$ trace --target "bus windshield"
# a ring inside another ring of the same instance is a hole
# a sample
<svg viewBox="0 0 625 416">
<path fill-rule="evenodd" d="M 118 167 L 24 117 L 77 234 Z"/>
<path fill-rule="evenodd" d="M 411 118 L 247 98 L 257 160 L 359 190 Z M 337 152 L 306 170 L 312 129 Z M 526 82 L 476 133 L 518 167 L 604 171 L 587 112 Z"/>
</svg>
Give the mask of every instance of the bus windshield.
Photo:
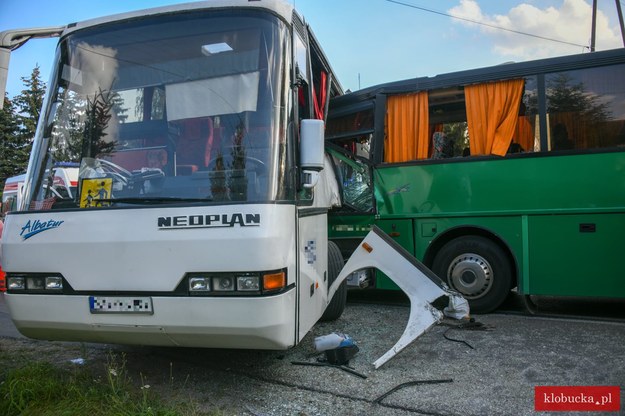
<svg viewBox="0 0 625 416">
<path fill-rule="evenodd" d="M 64 209 L 189 202 L 220 203 L 229 201 L 258 202 L 289 198 L 291 191 L 284 183 L 288 170 L 284 143 L 286 136 L 285 88 L 287 31 L 282 21 L 266 13 L 247 11 L 196 11 L 119 22 L 75 31 L 62 39 L 57 50 L 57 63 L 46 110 L 33 150 L 36 162 L 31 170 L 25 204 L 26 209 Z M 55 167 L 60 163 L 74 163 L 79 166 L 78 189 L 72 196 L 60 196 L 54 189 Z"/>
</svg>

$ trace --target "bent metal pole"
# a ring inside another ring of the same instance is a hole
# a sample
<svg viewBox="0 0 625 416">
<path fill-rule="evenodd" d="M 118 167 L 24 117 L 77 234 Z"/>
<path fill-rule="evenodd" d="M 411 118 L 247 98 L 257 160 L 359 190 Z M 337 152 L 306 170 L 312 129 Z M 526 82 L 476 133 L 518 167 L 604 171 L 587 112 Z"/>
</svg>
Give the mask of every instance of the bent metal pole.
<svg viewBox="0 0 625 416">
<path fill-rule="evenodd" d="M 58 26 L 56 27 L 33 28 L 25 29 L 9 30 L 0 32 L 0 109 L 3 108 L 5 94 L 8 75 L 8 71 L 10 59 L 10 55 L 12 51 L 17 49 L 23 45 L 29 40 L 33 38 L 42 38 L 59 37 L 65 28 L 65 26 Z"/>
</svg>

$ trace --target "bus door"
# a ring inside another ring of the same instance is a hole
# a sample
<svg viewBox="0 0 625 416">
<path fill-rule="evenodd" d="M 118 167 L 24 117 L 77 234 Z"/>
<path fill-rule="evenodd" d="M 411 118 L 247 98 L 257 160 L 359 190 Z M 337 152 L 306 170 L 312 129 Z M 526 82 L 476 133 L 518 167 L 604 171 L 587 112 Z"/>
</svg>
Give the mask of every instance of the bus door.
<svg viewBox="0 0 625 416">
<path fill-rule="evenodd" d="M 301 340 L 318 320 L 326 305 L 327 290 L 327 212 L 321 209 L 309 208 L 299 209 L 298 218 L 297 247 L 298 245 L 299 281 L 298 293 L 299 301 L 299 321 L 298 340 Z"/>
</svg>

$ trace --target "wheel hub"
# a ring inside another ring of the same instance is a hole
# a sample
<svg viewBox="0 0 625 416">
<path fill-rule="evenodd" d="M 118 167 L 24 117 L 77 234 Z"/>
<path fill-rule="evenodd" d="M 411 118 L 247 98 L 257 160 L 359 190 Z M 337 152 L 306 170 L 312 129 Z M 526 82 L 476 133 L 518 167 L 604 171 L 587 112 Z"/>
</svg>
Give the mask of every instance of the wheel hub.
<svg viewBox="0 0 625 416">
<path fill-rule="evenodd" d="M 469 285 L 473 284 L 476 280 L 477 278 L 474 272 L 470 270 L 466 270 L 468 271 L 464 271 L 461 277 L 462 281 L 468 285 Z"/>
<path fill-rule="evenodd" d="M 465 253 L 455 258 L 450 264 L 447 275 L 449 283 L 455 290 L 459 292 L 467 299 L 474 299 L 482 297 L 491 289 L 493 282 L 492 268 L 486 259 L 479 255 L 472 253 Z"/>
</svg>

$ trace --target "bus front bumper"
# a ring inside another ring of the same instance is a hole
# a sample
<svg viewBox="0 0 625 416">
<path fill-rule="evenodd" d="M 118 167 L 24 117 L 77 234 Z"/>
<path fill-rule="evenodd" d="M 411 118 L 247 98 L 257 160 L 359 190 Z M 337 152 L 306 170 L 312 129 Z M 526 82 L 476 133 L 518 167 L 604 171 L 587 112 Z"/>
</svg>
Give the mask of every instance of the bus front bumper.
<svg viewBox="0 0 625 416">
<path fill-rule="evenodd" d="M 152 313 L 91 313 L 88 296 L 45 295 L 23 294 L 5 294 L 5 299 L 15 326 L 23 335 L 31 338 L 48 340 L 184 347 L 261 349 L 286 349 L 296 344 L 295 301 L 296 291 L 292 289 L 284 293 L 268 297 L 152 297 Z"/>
</svg>

